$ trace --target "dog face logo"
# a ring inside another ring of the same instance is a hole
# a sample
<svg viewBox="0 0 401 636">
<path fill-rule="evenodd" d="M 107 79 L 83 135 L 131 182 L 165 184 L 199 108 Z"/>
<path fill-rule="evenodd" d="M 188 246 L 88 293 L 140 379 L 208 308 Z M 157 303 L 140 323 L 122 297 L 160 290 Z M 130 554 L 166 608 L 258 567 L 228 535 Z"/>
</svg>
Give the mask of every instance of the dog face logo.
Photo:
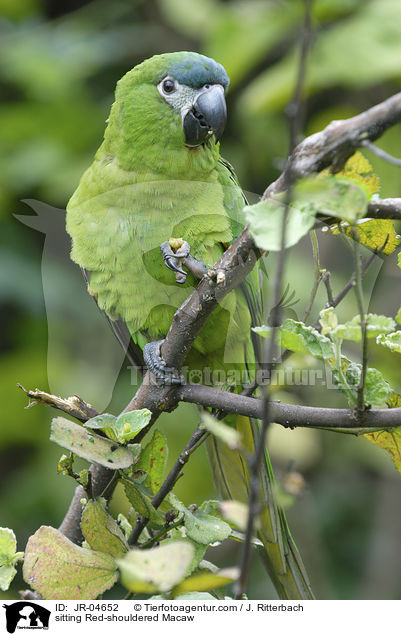
<svg viewBox="0 0 401 636">
<path fill-rule="evenodd" d="M 8 633 L 13 634 L 16 629 L 48 629 L 49 620 L 51 612 L 45 608 L 35 603 L 22 601 L 20 602 L 16 602 L 9 605 L 3 605 L 6 612 L 6 626 Z"/>
</svg>

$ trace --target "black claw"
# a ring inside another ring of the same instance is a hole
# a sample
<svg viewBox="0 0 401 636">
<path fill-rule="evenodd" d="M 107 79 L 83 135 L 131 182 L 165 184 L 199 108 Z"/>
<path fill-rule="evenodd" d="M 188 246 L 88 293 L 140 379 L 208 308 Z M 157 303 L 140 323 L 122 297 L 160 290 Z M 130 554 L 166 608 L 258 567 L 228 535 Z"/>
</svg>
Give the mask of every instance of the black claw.
<svg viewBox="0 0 401 636">
<path fill-rule="evenodd" d="M 181 277 L 177 278 L 177 282 L 184 283 L 187 275 L 187 274 L 180 266 L 182 259 L 187 257 L 190 252 L 190 247 L 188 243 L 184 241 L 181 247 L 175 252 L 173 250 L 168 240 L 167 242 L 162 243 L 160 247 L 164 263 L 168 268 L 176 273 L 181 274 Z M 178 260 L 178 262 L 174 261 Z"/>
<path fill-rule="evenodd" d="M 165 361 L 160 357 L 160 347 L 163 341 L 164 340 L 154 341 L 146 344 L 143 349 L 143 353 L 144 361 L 149 370 L 155 375 L 155 377 L 162 381 L 162 384 L 168 385 L 179 384 L 183 384 L 184 378 L 178 375 L 177 368 L 167 366 Z"/>
</svg>

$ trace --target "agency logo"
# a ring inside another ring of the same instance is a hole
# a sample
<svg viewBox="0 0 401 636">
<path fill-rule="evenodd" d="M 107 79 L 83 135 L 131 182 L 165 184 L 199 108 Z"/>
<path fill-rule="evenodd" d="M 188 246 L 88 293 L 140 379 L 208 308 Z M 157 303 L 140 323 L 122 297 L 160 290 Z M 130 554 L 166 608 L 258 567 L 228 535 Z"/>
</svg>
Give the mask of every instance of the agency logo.
<svg viewBox="0 0 401 636">
<path fill-rule="evenodd" d="M 45 608 L 35 603 L 29 602 L 21 601 L 7 605 L 3 604 L 6 614 L 6 628 L 9 633 L 13 634 L 16 629 L 48 629 L 49 621 L 51 612 Z"/>
</svg>

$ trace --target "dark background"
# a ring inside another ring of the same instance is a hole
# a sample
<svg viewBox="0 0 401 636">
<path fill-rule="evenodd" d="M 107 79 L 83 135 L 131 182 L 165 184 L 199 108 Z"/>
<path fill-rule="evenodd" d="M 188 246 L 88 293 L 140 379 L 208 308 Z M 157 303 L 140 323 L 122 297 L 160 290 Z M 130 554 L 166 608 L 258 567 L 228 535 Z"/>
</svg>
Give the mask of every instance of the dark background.
<svg viewBox="0 0 401 636">
<path fill-rule="evenodd" d="M 75 484 L 70 479 L 56 475 L 56 461 L 63 451 L 48 441 L 51 412 L 40 405 L 26 411 L 27 399 L 15 383 L 67 395 L 77 393 L 100 409 L 116 413 L 129 401 L 136 384 L 125 364 L 117 380 L 122 361 L 117 347 L 83 286 L 79 273 L 68 261 L 62 211 L 101 140 L 116 81 L 131 67 L 155 53 L 178 50 L 197 50 L 222 62 L 232 80 L 227 98 L 229 118 L 221 153 L 234 164 L 244 190 L 259 194 L 279 174 L 288 147 L 288 129 L 284 109 L 291 96 L 295 74 L 303 4 L 300 0 L 264 1 L 181 0 L 62 2 L 31 0 L 0 0 L 0 525 L 15 529 L 19 550 L 40 524 L 59 526 Z M 399 543 L 401 530 L 400 495 L 401 478 L 385 453 L 364 439 L 311 430 L 285 431 L 275 424 L 268 435 L 278 475 L 284 478 L 291 465 L 303 474 L 307 486 L 287 511 L 318 598 L 401 598 L 401 561 Z M 332 120 L 351 116 L 398 91 L 401 77 L 401 3 L 397 0 L 315 0 L 313 14 L 314 38 L 306 82 L 307 111 L 305 135 L 319 130 Z M 393 254 L 382 267 L 380 258 L 365 281 L 370 311 L 394 315 L 401 303 L 399 271 Z M 305 239 L 290 255 L 286 278 L 298 301 L 293 310 L 301 317 L 314 275 L 309 240 Z M 187 505 L 215 496 L 203 447 L 192 458 L 176 490 Z M 168 437 L 170 465 L 189 437 L 198 419 L 196 408 L 186 405 L 157 423 Z M 345 406 L 342 396 L 322 386 L 275 386 L 275 399 L 307 404 Z M 333 271 L 333 287 L 338 291 L 351 274 L 352 262 L 336 239 L 320 235 L 322 265 Z M 401 373 L 398 358 L 373 344 L 370 348 L 370 364 L 380 369 L 396 391 L 401 389 Z M 365 153 L 381 178 L 381 196 L 400 196 L 401 170 Z M 274 593 L 256 564 L 249 595 L 254 598 L 274 598 Z M 401 156 L 400 126 L 392 128 L 378 143 L 387 151 Z M 211 560 L 229 565 L 236 563 L 237 545 L 230 544 L 210 553 Z M 338 313 L 347 320 L 358 312 L 351 296 Z M 119 490 L 112 503 L 114 512 L 128 507 Z M 25 585 L 19 576 L 4 598 L 16 598 L 17 590 Z M 290 364 L 296 369 L 315 364 L 293 356 Z M 312 312 L 313 320 L 326 300 L 321 293 Z M 34 215 L 22 222 L 13 215 Z"/>
</svg>

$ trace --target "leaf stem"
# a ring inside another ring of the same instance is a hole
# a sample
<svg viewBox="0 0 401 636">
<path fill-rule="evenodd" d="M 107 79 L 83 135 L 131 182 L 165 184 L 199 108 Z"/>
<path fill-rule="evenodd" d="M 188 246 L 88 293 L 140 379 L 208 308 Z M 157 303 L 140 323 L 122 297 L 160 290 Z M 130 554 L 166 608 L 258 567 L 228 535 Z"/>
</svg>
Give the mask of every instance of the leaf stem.
<svg viewBox="0 0 401 636">
<path fill-rule="evenodd" d="M 307 307 L 305 310 L 303 318 L 303 321 L 305 324 L 310 314 L 315 300 L 319 285 L 323 278 L 324 273 L 321 269 L 319 257 L 319 247 L 316 232 L 315 230 L 311 230 L 310 235 L 312 246 L 315 274 L 314 282 Z"/>
<path fill-rule="evenodd" d="M 363 298 L 362 277 L 361 258 L 359 238 L 357 228 L 352 226 L 352 234 L 354 241 L 355 276 L 355 293 L 358 309 L 360 315 L 362 350 L 362 366 L 360 380 L 357 389 L 357 407 L 359 412 L 363 411 L 365 406 L 364 397 L 368 359 L 367 334 L 367 319 L 364 308 Z"/>
</svg>

